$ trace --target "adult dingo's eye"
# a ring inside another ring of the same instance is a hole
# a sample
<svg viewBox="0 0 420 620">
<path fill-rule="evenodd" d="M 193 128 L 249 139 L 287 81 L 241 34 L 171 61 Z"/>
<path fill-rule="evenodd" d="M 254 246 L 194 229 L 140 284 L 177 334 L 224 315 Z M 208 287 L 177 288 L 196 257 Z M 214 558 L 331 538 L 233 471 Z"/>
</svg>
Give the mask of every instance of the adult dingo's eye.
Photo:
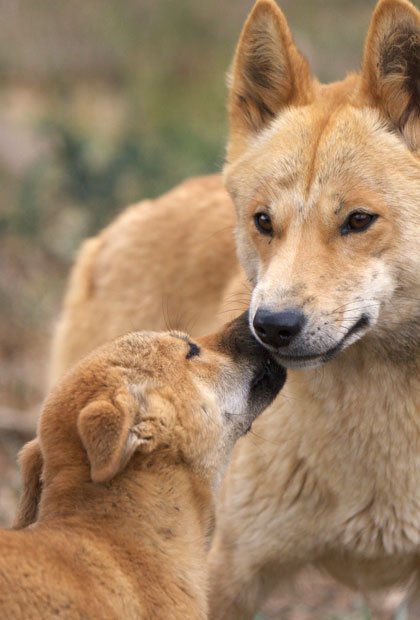
<svg viewBox="0 0 420 620">
<path fill-rule="evenodd" d="M 272 235 L 273 231 L 273 228 L 270 216 L 266 213 L 262 212 L 259 212 L 254 215 L 254 222 L 257 229 L 260 232 L 265 235 Z"/>
<path fill-rule="evenodd" d="M 344 235 L 355 232 L 362 232 L 369 228 L 372 223 L 376 220 L 378 216 L 374 214 L 370 214 L 365 212 L 359 211 L 361 212 L 354 212 L 349 215 L 341 229 L 341 234 Z"/>
</svg>

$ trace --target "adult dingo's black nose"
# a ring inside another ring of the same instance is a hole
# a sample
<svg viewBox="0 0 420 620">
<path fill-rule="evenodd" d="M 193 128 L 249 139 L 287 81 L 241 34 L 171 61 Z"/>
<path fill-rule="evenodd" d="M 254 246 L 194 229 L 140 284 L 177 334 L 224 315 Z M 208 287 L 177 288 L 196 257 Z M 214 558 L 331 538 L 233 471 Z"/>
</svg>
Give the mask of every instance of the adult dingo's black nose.
<svg viewBox="0 0 420 620">
<path fill-rule="evenodd" d="M 304 313 L 296 308 L 289 308 L 280 312 L 273 312 L 264 308 L 258 309 L 253 321 L 253 325 L 256 334 L 262 343 L 275 348 L 285 347 L 289 346 L 293 339 L 301 332 L 306 320 Z"/>
</svg>

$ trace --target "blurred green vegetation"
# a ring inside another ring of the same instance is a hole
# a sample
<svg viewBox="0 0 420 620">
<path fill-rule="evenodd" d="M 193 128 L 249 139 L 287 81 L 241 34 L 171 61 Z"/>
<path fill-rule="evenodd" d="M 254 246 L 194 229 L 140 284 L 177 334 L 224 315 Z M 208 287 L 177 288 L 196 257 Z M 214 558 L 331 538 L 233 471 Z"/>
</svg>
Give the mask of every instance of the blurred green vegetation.
<svg viewBox="0 0 420 620">
<path fill-rule="evenodd" d="M 186 176 L 216 171 L 222 166 L 225 134 L 225 76 L 241 26 L 252 3 L 247 0 L 215 1 L 199 3 L 189 0 L 90 0 L 86 3 L 74 0 L 59 4 L 53 0 L 3 0 L 3 18 L 0 24 L 0 72 L 4 91 L 0 101 L 0 120 L 24 134 L 30 148 L 40 153 L 23 158 L 7 208 L 0 212 L 0 232 L 22 236 L 63 261 L 69 261 L 81 238 L 98 230 L 120 207 L 141 197 L 156 195 Z M 302 48 L 315 64 L 322 78 L 328 80 L 338 77 L 347 69 L 357 67 L 364 33 L 373 3 L 365 0 L 287 0 L 282 3 Z M 0 154 L 0 174 L 7 175 L 7 152 Z M 11 148 L 24 149 L 25 144 L 18 140 Z M 17 106 L 15 115 L 8 106 Z"/>
</svg>

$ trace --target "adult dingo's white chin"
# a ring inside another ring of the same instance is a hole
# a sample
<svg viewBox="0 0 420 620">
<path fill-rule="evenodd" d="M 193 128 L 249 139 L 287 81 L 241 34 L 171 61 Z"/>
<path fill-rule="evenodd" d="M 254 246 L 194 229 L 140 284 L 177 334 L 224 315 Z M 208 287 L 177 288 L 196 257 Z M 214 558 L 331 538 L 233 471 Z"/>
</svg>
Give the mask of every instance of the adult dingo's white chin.
<svg viewBox="0 0 420 620">
<path fill-rule="evenodd" d="M 295 369 L 314 368 L 320 366 L 331 359 L 323 355 L 311 356 L 291 356 L 281 355 L 275 352 L 273 355 L 277 362 L 288 369 Z"/>
</svg>

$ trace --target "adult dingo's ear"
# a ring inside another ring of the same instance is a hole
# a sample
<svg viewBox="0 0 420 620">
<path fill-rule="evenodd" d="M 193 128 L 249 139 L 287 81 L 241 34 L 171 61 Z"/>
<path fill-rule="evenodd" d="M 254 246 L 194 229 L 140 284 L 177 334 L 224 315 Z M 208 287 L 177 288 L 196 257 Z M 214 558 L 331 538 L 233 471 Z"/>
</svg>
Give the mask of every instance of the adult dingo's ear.
<svg viewBox="0 0 420 620">
<path fill-rule="evenodd" d="M 91 477 L 94 482 L 105 482 L 111 479 L 124 468 L 137 448 L 142 442 L 134 427 L 139 410 L 139 402 L 126 391 L 122 391 L 113 396 L 112 400 L 102 399 L 94 400 L 83 408 L 78 417 L 78 431 L 87 454 L 91 469 Z"/>
<path fill-rule="evenodd" d="M 230 85 L 229 102 L 230 136 L 227 159 L 232 162 L 246 147 L 247 139 L 261 130 L 272 120 L 283 107 L 290 104 L 300 105 L 310 102 L 312 94 L 312 79 L 306 60 L 297 49 L 293 41 L 286 19 L 274 0 L 258 0 L 244 25 L 235 54 L 229 79 Z"/>
<path fill-rule="evenodd" d="M 39 505 L 42 489 L 42 479 L 43 459 L 39 441 L 37 437 L 24 445 L 18 456 L 23 484 L 23 491 L 22 496 L 19 502 L 13 525 L 13 529 L 21 529 L 35 522 L 37 518 Z"/>
<path fill-rule="evenodd" d="M 408 0 L 380 0 L 374 12 L 366 41 L 362 75 L 362 84 L 364 95 L 375 105 L 380 108 L 385 117 L 400 131 L 409 147 L 413 150 L 420 148 L 420 13 Z"/>
</svg>

